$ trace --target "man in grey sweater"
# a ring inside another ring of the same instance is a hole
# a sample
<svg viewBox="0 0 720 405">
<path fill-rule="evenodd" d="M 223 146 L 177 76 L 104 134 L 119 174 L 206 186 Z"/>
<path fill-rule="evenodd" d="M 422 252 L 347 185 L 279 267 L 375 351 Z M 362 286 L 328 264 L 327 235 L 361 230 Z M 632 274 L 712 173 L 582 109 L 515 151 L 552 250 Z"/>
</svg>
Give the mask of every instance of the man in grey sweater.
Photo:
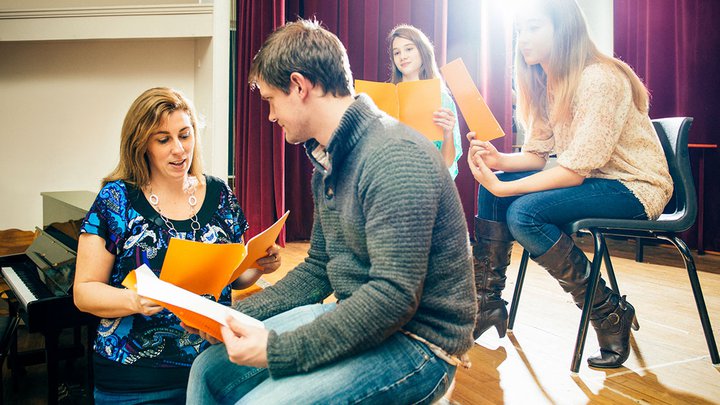
<svg viewBox="0 0 720 405">
<path fill-rule="evenodd" d="M 223 342 L 208 349 L 193 364 L 188 391 L 188 403 L 429 403 L 442 397 L 472 343 L 476 306 L 468 233 L 457 190 L 436 148 L 420 134 L 378 110 L 367 95 L 353 96 L 352 77 L 346 52 L 338 38 L 312 21 L 303 20 L 285 25 L 269 36 L 254 59 L 250 72 L 250 82 L 270 105 L 269 119 L 283 127 L 288 143 L 303 143 L 315 168 L 313 175 L 314 221 L 308 257 L 277 284 L 238 303 L 236 310 L 265 321 L 266 329 L 248 327 L 229 320 L 223 331 Z M 333 293 L 338 302 L 320 304 Z"/>
</svg>

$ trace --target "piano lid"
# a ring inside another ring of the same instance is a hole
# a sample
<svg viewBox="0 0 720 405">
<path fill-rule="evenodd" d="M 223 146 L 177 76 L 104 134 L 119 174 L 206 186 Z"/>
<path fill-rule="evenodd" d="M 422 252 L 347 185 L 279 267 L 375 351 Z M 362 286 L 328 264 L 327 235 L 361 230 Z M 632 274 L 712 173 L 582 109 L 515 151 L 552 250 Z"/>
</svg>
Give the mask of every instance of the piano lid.
<svg viewBox="0 0 720 405">
<path fill-rule="evenodd" d="M 96 197 L 96 193 L 88 191 L 59 191 L 55 192 L 42 192 L 43 202 L 43 225 L 44 231 L 52 235 L 55 240 L 59 241 L 75 253 L 77 250 L 77 243 L 79 235 L 79 230 L 85 216 L 91 207 Z"/>
<path fill-rule="evenodd" d="M 38 230 L 38 235 L 31 245 L 24 253 L 37 267 L 39 277 L 46 285 L 54 295 L 61 296 L 69 293 L 72 287 L 75 269 L 76 254 L 62 243 L 43 230 Z"/>
</svg>

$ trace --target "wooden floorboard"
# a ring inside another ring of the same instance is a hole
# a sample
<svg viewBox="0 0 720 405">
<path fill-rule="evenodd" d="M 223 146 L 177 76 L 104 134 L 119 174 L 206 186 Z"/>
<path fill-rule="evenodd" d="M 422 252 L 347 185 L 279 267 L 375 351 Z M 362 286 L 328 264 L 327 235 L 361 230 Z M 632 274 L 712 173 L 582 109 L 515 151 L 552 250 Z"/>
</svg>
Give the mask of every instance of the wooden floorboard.
<svg viewBox="0 0 720 405">
<path fill-rule="evenodd" d="M 686 272 L 679 255 L 672 248 L 664 246 L 645 246 L 645 263 L 634 262 L 634 242 L 609 240 L 620 290 L 636 308 L 641 329 L 633 334 L 633 350 L 624 368 L 603 371 L 588 368 L 584 359 L 578 375 L 569 370 L 580 313 L 569 297 L 543 269 L 531 262 L 527 273 L 515 329 L 501 340 L 492 329 L 484 334 L 470 352 L 473 365 L 470 370 L 459 370 L 451 401 L 461 404 L 720 404 L 720 370 L 711 364 Z M 720 256 L 708 254 L 703 256 L 694 256 L 716 338 L 720 338 Z M 4 371 L 5 403 L 45 404 L 44 368 L 39 365 L 28 367 L 18 392 L 11 391 L 8 370 Z M 274 283 L 306 256 L 307 243 L 291 243 L 282 251 L 283 265 L 277 273 L 263 277 L 269 282 Z M 73 393 L 64 403 L 90 403 L 86 393 L 82 392 L 84 360 L 77 360 L 74 368 L 64 372 L 65 379 L 71 386 Z M 511 301 L 521 252 L 516 246 L 508 276 L 505 299 Z M 20 330 L 20 344 L 23 349 L 41 347 L 42 339 Z M 588 335 L 584 357 L 590 356 L 598 346 L 592 329 Z M 590 238 L 581 238 L 579 242 L 588 252 L 591 247 Z"/>
</svg>

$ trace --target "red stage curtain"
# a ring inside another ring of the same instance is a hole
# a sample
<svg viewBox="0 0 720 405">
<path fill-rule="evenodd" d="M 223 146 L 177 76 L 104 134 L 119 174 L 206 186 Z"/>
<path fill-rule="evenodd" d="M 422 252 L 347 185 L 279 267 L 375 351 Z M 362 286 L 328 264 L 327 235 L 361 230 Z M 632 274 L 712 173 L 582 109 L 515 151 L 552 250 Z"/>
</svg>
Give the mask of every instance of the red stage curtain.
<svg viewBox="0 0 720 405">
<path fill-rule="evenodd" d="M 389 80 L 391 63 L 387 49 L 386 36 L 396 24 L 409 23 L 423 30 L 434 43 L 437 61 L 440 66 L 457 57 L 462 57 L 491 108 L 508 135 L 495 143 L 499 150 L 509 151 L 514 140 L 511 134 L 512 121 L 511 102 L 511 55 L 512 27 L 501 3 L 490 0 L 361 0 L 274 0 L 273 7 L 253 6 L 250 0 L 238 1 L 238 64 L 239 68 L 238 125 L 238 188 L 244 209 L 253 228 L 248 233 L 269 225 L 283 209 L 282 168 L 277 169 L 283 149 L 278 132 L 265 119 L 267 115 L 266 106 L 259 106 L 260 98 L 247 92 L 246 73 L 252 57 L 271 26 L 279 24 L 276 18 L 279 8 L 284 4 L 286 21 L 294 21 L 299 17 L 316 19 L 337 35 L 347 48 L 351 67 L 355 78 L 382 81 Z M 311 166 L 301 145 L 285 145 L 284 204 L 292 213 L 287 222 L 287 241 L 309 239 L 312 223 L 312 196 L 310 190 Z M 466 164 L 464 155 L 459 163 L 460 173 L 456 181 L 470 226 L 476 209 L 476 184 Z M 467 127 L 461 117 L 461 134 L 467 133 Z M 261 145 L 260 153 L 252 153 L 254 145 Z M 263 11 L 268 15 L 244 14 Z M 464 151 L 468 142 L 463 139 Z"/>
<path fill-rule="evenodd" d="M 713 0 L 671 0 L 663 1 L 641 0 L 614 0 L 614 49 L 616 56 L 632 66 L 650 90 L 651 96 L 650 114 L 652 118 L 672 116 L 690 116 L 695 118 L 690 136 L 691 143 L 719 144 L 720 138 L 718 130 L 720 126 L 720 82 L 716 77 L 720 69 L 720 61 L 717 57 L 717 50 L 720 45 L 720 32 L 716 27 L 720 12 L 720 2 Z M 713 209 L 712 201 L 720 200 L 720 182 L 710 180 L 720 175 L 720 161 L 717 149 L 706 153 L 705 172 L 705 248 L 720 252 L 720 211 Z M 696 234 L 693 229 L 685 238 L 694 247 Z M 699 151 L 692 151 L 691 156 L 695 165 Z"/>
<path fill-rule="evenodd" d="M 284 162 L 285 144 L 280 128 L 267 120 L 269 111 L 267 103 L 262 102 L 258 92 L 250 92 L 248 84 L 248 75 L 250 63 L 266 37 L 277 27 L 282 25 L 284 17 L 284 0 L 263 1 L 238 0 L 236 4 L 237 18 L 237 51 L 238 59 L 237 78 L 235 158 L 235 188 L 241 206 L 248 220 L 250 227 L 246 234 L 246 240 L 264 230 L 285 212 Z M 285 239 L 284 231 L 279 238 L 283 244 Z"/>
</svg>

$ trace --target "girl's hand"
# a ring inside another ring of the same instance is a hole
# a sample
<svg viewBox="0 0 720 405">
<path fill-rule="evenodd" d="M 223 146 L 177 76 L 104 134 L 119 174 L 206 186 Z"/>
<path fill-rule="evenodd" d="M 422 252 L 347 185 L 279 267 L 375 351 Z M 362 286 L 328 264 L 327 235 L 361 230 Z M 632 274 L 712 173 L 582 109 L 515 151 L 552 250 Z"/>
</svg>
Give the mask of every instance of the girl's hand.
<svg viewBox="0 0 720 405">
<path fill-rule="evenodd" d="M 440 126 L 443 132 L 443 137 L 444 141 L 452 141 L 453 137 L 453 131 L 456 121 L 456 117 L 450 109 L 445 108 L 441 108 L 433 113 L 433 121 L 436 125 Z"/>
<path fill-rule="evenodd" d="M 268 274 L 273 272 L 277 270 L 281 265 L 280 247 L 276 243 L 267 250 L 267 256 L 264 257 L 257 260 L 257 267 L 261 274 Z"/>
<path fill-rule="evenodd" d="M 474 156 L 479 156 L 488 167 L 495 170 L 500 170 L 500 166 L 502 162 L 503 155 L 497 151 L 493 144 L 487 141 L 481 141 L 475 139 L 476 132 L 468 132 L 467 137 L 470 142 L 469 155 Z"/>
<path fill-rule="evenodd" d="M 480 151 L 477 146 L 473 152 L 472 146 L 468 154 L 468 164 L 474 178 L 486 189 L 493 194 L 500 197 L 505 196 L 503 188 L 505 183 L 499 180 L 495 174 L 485 163 L 479 152 Z"/>
</svg>

